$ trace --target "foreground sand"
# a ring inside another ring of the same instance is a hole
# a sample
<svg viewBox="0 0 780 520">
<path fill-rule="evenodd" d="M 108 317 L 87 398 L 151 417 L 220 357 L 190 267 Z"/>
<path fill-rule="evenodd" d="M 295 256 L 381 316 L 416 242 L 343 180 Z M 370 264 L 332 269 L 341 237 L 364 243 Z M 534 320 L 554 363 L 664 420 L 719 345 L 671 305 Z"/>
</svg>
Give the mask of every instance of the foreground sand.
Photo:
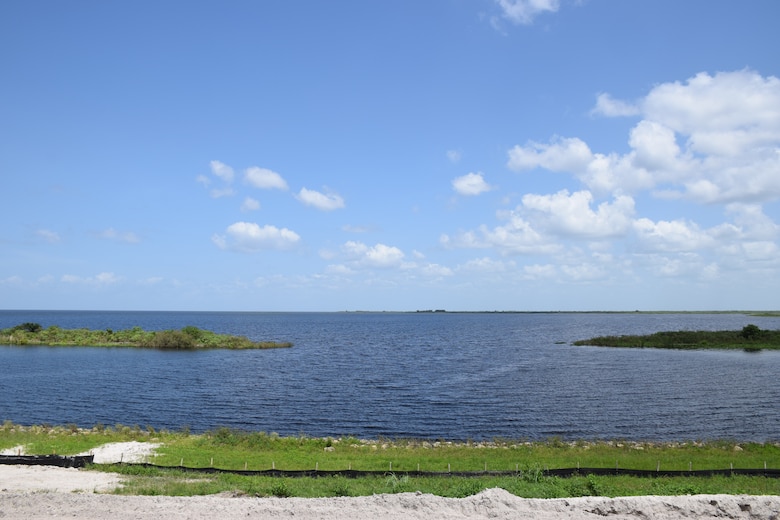
<svg viewBox="0 0 780 520">
<path fill-rule="evenodd" d="M 545 520 L 609 518 L 614 519 L 673 519 L 734 518 L 775 520 L 780 517 L 780 497 L 766 497 L 715 495 L 702 495 L 686 497 L 654 497 L 551 499 L 521 499 L 501 489 L 491 489 L 465 499 L 450 499 L 430 495 L 409 493 L 348 498 L 309 499 L 287 498 L 234 498 L 223 496 L 195 497 L 162 497 L 61 493 L 18 493 L 0 492 L 0 519 L 78 518 L 85 519 L 181 519 L 294 518 L 300 520 L 330 519 L 361 520 L 368 518 L 379 519 L 532 519 Z"/>
<path fill-rule="evenodd" d="M 519 498 L 501 489 L 490 489 L 465 499 L 450 499 L 427 494 L 410 493 L 319 499 L 234 497 L 226 494 L 202 497 L 171 497 L 125 496 L 103 494 L 121 485 L 120 475 L 92 471 L 42 466 L 0 466 L 0 519 L 41 519 L 66 518 L 123 520 L 128 519 L 181 519 L 294 518 L 298 520 L 337 519 L 529 519 L 548 520 L 608 518 L 632 520 L 653 519 L 659 520 L 719 518 L 780 520 L 780 496 L 701 495 L 678 497 L 628 497 L 611 499 L 599 497 L 548 500 Z M 144 443 L 123 443 L 101 447 L 94 452 L 96 462 L 128 461 L 146 457 L 154 447 Z"/>
</svg>

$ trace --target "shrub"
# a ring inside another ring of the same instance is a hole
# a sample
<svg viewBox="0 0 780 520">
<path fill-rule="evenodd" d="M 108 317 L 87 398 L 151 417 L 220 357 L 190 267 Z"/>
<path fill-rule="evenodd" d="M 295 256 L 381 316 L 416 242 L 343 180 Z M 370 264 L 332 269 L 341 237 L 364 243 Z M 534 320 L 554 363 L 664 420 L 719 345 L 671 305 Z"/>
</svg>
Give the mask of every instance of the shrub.
<svg viewBox="0 0 780 520">
<path fill-rule="evenodd" d="M 11 331 L 23 331 L 32 333 L 36 333 L 42 330 L 42 326 L 40 324 L 31 322 L 26 322 L 16 326 Z"/>
<path fill-rule="evenodd" d="M 191 349 L 196 347 L 195 341 L 190 335 L 178 330 L 166 330 L 153 333 L 149 338 L 144 341 L 144 346 L 148 347 L 166 349 Z"/>
<path fill-rule="evenodd" d="M 182 327 L 181 331 L 186 334 L 192 337 L 196 341 L 201 339 L 205 331 L 203 331 L 197 327 L 193 326 L 187 326 L 183 328 Z"/>
<path fill-rule="evenodd" d="M 744 327 L 741 332 L 741 336 L 746 339 L 751 340 L 757 339 L 761 336 L 763 331 L 757 326 L 753 324 L 749 324 Z"/>
</svg>

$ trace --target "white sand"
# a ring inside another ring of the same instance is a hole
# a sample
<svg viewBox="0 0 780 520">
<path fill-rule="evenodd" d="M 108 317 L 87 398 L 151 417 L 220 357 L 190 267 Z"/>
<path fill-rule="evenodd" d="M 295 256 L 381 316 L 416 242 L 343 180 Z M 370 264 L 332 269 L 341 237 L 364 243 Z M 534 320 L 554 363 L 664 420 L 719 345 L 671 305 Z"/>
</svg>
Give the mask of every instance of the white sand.
<svg viewBox="0 0 780 520">
<path fill-rule="evenodd" d="M 655 519 L 659 520 L 720 518 L 780 520 L 780 496 L 699 495 L 679 497 L 629 497 L 612 499 L 597 497 L 569 499 L 521 499 L 501 489 L 490 489 L 465 499 L 452 499 L 423 494 L 408 493 L 375 495 L 366 497 L 316 499 L 231 497 L 226 495 L 199 497 L 167 497 L 125 496 L 100 494 L 121 485 L 119 475 L 77 469 L 40 466 L 0 466 L 0 519 L 78 518 L 85 519 L 169 519 L 292 518 L 306 520 L 333 518 L 346 519 L 530 519 L 547 520 L 609 518 L 632 520 Z M 123 443 L 94 450 L 96 458 L 106 462 L 144 460 L 154 448 L 142 443 Z"/>
<path fill-rule="evenodd" d="M 551 499 L 521 499 L 501 489 L 489 489 L 474 496 L 462 499 L 450 499 L 431 495 L 408 493 L 347 498 L 308 499 L 290 498 L 234 498 L 223 496 L 191 497 L 162 497 L 43 492 L 0 492 L 0 519 L 68 518 L 125 520 L 130 519 L 185 519 L 291 518 L 306 520 L 338 518 L 346 520 L 385 519 L 525 519 L 549 520 L 609 518 L 632 520 L 648 519 L 667 520 L 715 518 L 778 520 L 780 516 L 780 496 L 762 496 L 700 495 L 684 497 L 651 497 Z"/>
</svg>

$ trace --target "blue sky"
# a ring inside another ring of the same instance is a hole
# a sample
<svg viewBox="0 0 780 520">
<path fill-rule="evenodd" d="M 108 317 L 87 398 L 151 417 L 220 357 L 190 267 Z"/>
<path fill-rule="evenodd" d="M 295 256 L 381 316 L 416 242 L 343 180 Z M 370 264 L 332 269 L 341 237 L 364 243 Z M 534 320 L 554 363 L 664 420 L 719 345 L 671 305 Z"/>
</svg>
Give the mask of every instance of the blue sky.
<svg viewBox="0 0 780 520">
<path fill-rule="evenodd" d="M 711 310 L 780 308 L 780 43 L 776 29 L 780 6 L 775 0 L 739 2 L 720 0 L 595 0 L 199 1 L 135 2 L 8 0 L 0 4 L 0 169 L 3 197 L 0 225 L 0 309 L 46 309 L 309 311 L 368 310 Z"/>
</svg>

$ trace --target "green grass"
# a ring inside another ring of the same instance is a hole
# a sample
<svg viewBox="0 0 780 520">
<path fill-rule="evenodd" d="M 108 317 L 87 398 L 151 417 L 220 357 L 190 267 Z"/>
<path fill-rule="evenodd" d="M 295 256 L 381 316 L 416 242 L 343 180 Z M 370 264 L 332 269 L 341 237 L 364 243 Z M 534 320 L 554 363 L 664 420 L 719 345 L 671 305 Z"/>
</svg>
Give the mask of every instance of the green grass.
<svg viewBox="0 0 780 520">
<path fill-rule="evenodd" d="M 490 488 L 502 488 L 517 496 L 529 498 L 558 498 L 588 496 L 613 496 L 712 494 L 725 494 L 780 495 L 780 482 L 776 479 L 748 476 L 682 477 L 641 478 L 626 476 L 594 476 L 590 475 L 564 478 L 542 476 L 532 479 L 518 476 L 496 477 L 409 477 L 396 473 L 351 479 L 341 476 L 313 478 L 282 478 L 225 474 L 207 476 L 178 471 L 164 471 L 141 468 L 125 467 L 119 471 L 128 477 L 125 486 L 117 490 L 117 494 L 144 495 L 197 495 L 221 493 L 256 496 L 332 497 L 337 496 L 364 496 L 383 493 L 420 492 L 447 497 L 466 497 Z"/>
<path fill-rule="evenodd" d="M 740 331 L 667 331 L 644 335 L 601 336 L 585 340 L 574 341 L 574 345 L 583 345 L 613 347 L 634 348 L 694 349 L 736 349 L 749 351 L 770 350 L 780 349 L 780 330 L 763 330 L 754 325 L 748 325 Z"/>
<path fill-rule="evenodd" d="M 11 345 L 88 346 L 106 346 L 175 349 L 259 349 L 291 347 L 290 342 L 254 341 L 242 336 L 219 334 L 192 326 L 188 326 L 178 330 L 146 331 L 138 327 L 122 330 L 63 329 L 57 326 L 51 326 L 45 329 L 35 323 L 24 323 L 14 327 L 0 330 L 0 344 Z"/>
<path fill-rule="evenodd" d="M 746 476 L 678 477 L 582 476 L 563 478 L 544 476 L 543 469 L 585 467 L 678 470 L 745 468 L 780 468 L 780 443 L 739 443 L 727 441 L 666 443 L 634 442 L 564 442 L 557 438 L 542 442 L 528 442 L 498 439 L 490 442 L 457 442 L 404 439 L 359 440 L 353 437 L 339 438 L 282 437 L 272 434 L 221 429 L 199 435 L 120 425 L 80 429 L 74 426 L 41 426 L 23 427 L 7 422 L 0 427 L 0 450 L 24 444 L 27 453 L 46 454 L 55 452 L 63 455 L 84 452 L 105 443 L 134 440 L 164 443 L 152 463 L 163 466 L 213 467 L 238 470 L 312 470 L 352 470 L 381 471 L 379 475 L 356 478 L 342 476 L 311 478 L 285 478 L 228 474 L 206 474 L 130 465 L 93 465 L 94 469 L 121 473 L 126 477 L 125 484 L 117 493 L 156 495 L 197 495 L 223 492 L 254 496 L 294 496 L 305 497 L 350 496 L 416 491 L 451 497 L 468 496 L 487 488 L 500 487 L 518 496 L 547 498 L 593 495 L 613 496 L 712 493 L 741 494 L 780 494 L 780 479 Z M 508 476 L 481 475 L 469 477 L 447 476 L 411 477 L 403 473 L 418 470 L 432 472 L 469 472 L 522 470 L 519 474 Z"/>
</svg>

